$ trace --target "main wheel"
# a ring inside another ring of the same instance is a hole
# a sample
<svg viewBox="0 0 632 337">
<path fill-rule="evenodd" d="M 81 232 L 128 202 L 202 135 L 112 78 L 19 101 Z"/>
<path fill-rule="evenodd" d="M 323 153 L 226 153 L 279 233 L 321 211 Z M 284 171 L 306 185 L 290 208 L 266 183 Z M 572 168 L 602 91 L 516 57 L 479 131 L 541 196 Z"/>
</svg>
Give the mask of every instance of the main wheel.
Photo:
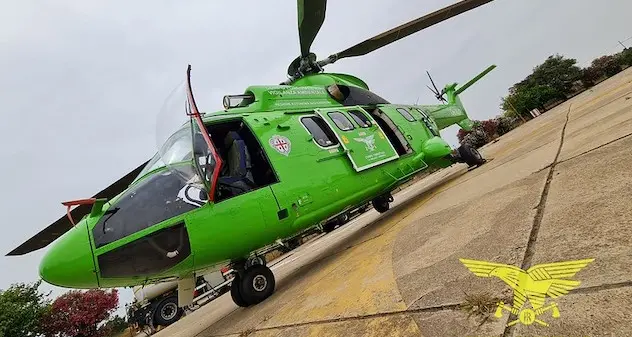
<svg viewBox="0 0 632 337">
<path fill-rule="evenodd" d="M 235 304 L 241 307 L 245 307 L 249 306 L 248 302 L 245 301 L 241 293 L 240 287 L 241 281 L 241 277 L 236 273 L 231 284 L 230 290 L 232 299 Z"/>
<path fill-rule="evenodd" d="M 271 296 L 275 288 L 275 279 L 273 273 L 268 267 L 261 265 L 257 265 L 245 270 L 239 284 L 239 290 L 244 301 L 251 305 L 258 304 L 270 296 Z"/>
<path fill-rule="evenodd" d="M 380 213 L 384 213 L 390 209 L 390 206 L 389 199 L 383 197 L 379 197 L 371 201 L 372 202 L 373 208 Z"/>
<path fill-rule="evenodd" d="M 161 301 L 157 306 L 155 310 L 154 317 L 154 322 L 158 325 L 167 326 L 177 321 L 182 316 L 183 310 L 178 307 L 178 303 L 177 296 L 170 296 Z"/>
<path fill-rule="evenodd" d="M 335 219 L 328 222 L 323 225 L 323 230 L 325 233 L 329 233 L 333 231 L 336 227 L 337 223 L 336 224 L 337 220 L 336 221 Z"/>
<path fill-rule="evenodd" d="M 458 148 L 459 155 L 464 162 L 470 167 L 481 165 L 486 162 L 486 161 L 482 156 L 477 149 L 471 146 L 464 144 Z"/>
</svg>

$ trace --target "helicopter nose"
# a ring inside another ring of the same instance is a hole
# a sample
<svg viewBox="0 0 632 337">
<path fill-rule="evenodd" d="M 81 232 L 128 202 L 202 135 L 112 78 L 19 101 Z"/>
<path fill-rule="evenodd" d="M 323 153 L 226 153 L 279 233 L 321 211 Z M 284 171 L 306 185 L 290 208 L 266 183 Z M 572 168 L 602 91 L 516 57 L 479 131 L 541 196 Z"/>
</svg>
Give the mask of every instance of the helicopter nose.
<svg viewBox="0 0 632 337">
<path fill-rule="evenodd" d="M 98 283 L 91 249 L 86 221 L 80 221 L 76 226 L 56 240 L 46 253 L 39 266 L 39 273 L 41 278 L 48 283 L 61 287 L 74 288 L 94 288 L 98 287 Z"/>
</svg>

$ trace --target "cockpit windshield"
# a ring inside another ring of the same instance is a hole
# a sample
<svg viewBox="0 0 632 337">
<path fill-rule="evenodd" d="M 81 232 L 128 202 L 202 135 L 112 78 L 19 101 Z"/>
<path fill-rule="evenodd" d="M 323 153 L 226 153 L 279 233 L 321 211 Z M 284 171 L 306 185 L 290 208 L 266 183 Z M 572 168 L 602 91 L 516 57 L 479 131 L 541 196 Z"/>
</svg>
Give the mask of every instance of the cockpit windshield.
<svg viewBox="0 0 632 337">
<path fill-rule="evenodd" d="M 208 130 L 200 128 L 202 121 L 196 122 L 191 118 L 190 107 L 184 85 L 180 85 L 168 98 L 159 115 L 156 126 L 156 137 L 158 150 L 135 180 L 133 185 L 114 201 L 110 205 L 93 229 L 94 240 L 98 248 L 169 219 L 179 216 L 196 208 L 201 207 L 209 201 L 208 186 L 216 167 L 216 162 L 204 134 Z"/>
<path fill-rule="evenodd" d="M 136 180 L 144 176 L 148 173 L 166 166 L 173 166 L 177 164 L 186 164 L 191 162 L 193 157 L 193 149 L 192 145 L 191 132 L 188 126 L 177 131 L 160 147 L 164 150 L 156 153 L 137 177 Z"/>
<path fill-rule="evenodd" d="M 167 98 L 157 117 L 155 134 L 157 147 L 156 153 L 137 177 L 134 182 L 150 173 L 164 167 L 181 178 L 185 183 L 203 183 L 209 172 L 213 172 L 215 164 L 203 137 L 202 132 L 197 124 L 188 116 L 189 110 L 185 83 L 181 83 Z"/>
</svg>

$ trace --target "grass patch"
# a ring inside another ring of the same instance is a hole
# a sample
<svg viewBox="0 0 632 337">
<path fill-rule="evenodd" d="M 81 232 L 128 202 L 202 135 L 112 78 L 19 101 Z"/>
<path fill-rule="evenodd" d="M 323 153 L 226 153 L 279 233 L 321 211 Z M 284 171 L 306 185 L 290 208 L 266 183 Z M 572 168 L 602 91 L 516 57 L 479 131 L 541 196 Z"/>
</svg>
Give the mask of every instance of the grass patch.
<svg viewBox="0 0 632 337">
<path fill-rule="evenodd" d="M 473 294 L 469 294 L 465 293 L 465 302 L 461 306 L 461 310 L 468 312 L 468 319 L 473 316 L 479 321 L 479 326 L 485 323 L 495 312 L 499 302 L 504 300 L 501 297 L 493 296 L 489 293 L 485 292 L 486 293 Z"/>
</svg>

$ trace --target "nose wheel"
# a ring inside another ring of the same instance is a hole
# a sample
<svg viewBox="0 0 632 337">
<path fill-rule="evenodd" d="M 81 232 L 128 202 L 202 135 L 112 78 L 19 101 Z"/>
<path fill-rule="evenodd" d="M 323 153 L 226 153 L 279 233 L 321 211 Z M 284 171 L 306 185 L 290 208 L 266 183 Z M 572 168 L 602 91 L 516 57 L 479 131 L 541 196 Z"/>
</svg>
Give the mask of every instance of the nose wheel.
<svg viewBox="0 0 632 337">
<path fill-rule="evenodd" d="M 256 264 L 242 271 L 237 272 L 231 284 L 231 296 L 235 304 L 241 307 L 247 307 L 251 305 L 257 304 L 263 301 L 270 296 L 271 296 L 275 289 L 275 279 L 273 273 L 266 265 Z"/>
</svg>

